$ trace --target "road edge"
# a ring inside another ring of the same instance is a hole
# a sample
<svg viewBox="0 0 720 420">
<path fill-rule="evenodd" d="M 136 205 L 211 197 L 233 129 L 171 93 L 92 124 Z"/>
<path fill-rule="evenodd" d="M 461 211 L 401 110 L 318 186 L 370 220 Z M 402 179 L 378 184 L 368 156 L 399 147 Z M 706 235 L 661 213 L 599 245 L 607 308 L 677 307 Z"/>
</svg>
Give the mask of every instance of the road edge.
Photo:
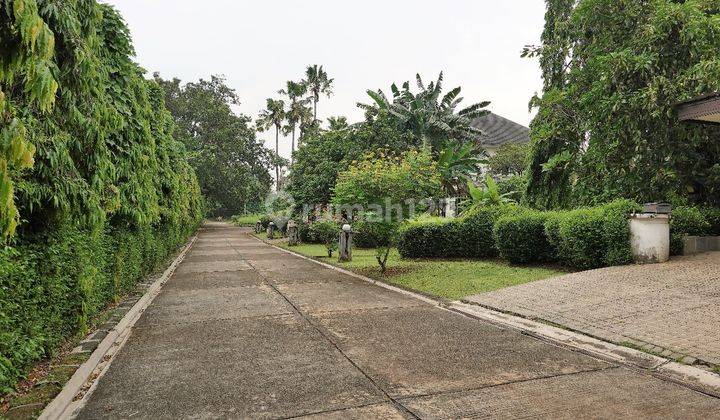
<svg viewBox="0 0 720 420">
<path fill-rule="evenodd" d="M 85 403 L 94 390 L 99 380 L 106 371 L 117 353 L 123 346 L 129 336 L 130 330 L 145 310 L 159 293 L 162 287 L 185 257 L 197 239 L 197 232 L 181 250 L 178 255 L 166 269 L 152 284 L 143 295 L 99 344 L 88 360 L 83 363 L 63 387 L 60 393 L 44 408 L 39 417 L 40 420 L 51 420 L 71 418 Z M 90 386 L 80 398 L 76 398 L 89 382 Z"/>
</svg>

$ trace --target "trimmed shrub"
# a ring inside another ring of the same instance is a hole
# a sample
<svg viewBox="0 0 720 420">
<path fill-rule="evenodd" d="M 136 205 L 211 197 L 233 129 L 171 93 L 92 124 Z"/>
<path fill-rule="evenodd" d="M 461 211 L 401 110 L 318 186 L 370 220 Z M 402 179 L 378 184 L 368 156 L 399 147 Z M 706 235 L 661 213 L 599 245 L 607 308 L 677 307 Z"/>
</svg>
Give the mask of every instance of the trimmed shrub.
<svg viewBox="0 0 720 420">
<path fill-rule="evenodd" d="M 452 244 L 460 239 L 457 236 L 460 224 L 458 220 L 435 217 L 430 218 L 426 217 L 421 219 L 408 221 L 399 229 L 398 247 L 398 251 L 403 258 L 423 258 L 454 257 L 459 256 L 459 249 Z"/>
<path fill-rule="evenodd" d="M 9 392 L 16 380 L 22 377 L 26 368 L 39 359 L 49 356 L 71 335 L 87 328 L 90 319 L 120 295 L 132 289 L 138 280 L 156 268 L 194 231 L 197 221 L 187 224 L 154 228 L 146 227 L 130 230 L 109 228 L 92 231 L 65 227 L 35 240 L 0 249 L 0 392 Z"/>
<path fill-rule="evenodd" d="M 309 227 L 309 231 L 308 235 L 311 240 L 316 243 L 321 243 L 326 246 L 328 253 L 328 257 L 332 257 L 332 252 L 337 249 L 340 231 L 340 227 L 336 222 L 329 220 L 325 220 L 323 221 L 319 221 L 312 223 Z"/>
<path fill-rule="evenodd" d="M 556 251 L 546 236 L 545 227 L 549 214 L 536 211 L 528 210 L 512 215 L 507 215 L 500 218 L 496 223 L 493 231 L 495 242 L 501 257 L 513 263 L 523 264 L 534 262 L 548 262 L 557 259 Z"/>
<path fill-rule="evenodd" d="M 390 223 L 366 221 L 358 221 L 353 224 L 353 231 L 355 232 L 353 236 L 353 244 L 359 248 L 367 248 L 365 249 L 376 248 L 382 246 L 387 246 L 391 241 L 395 229 L 395 225 Z"/>
<path fill-rule="evenodd" d="M 457 219 L 433 218 L 424 218 L 406 223 L 400 230 L 399 236 L 398 249 L 403 258 L 476 258 L 495 257 L 499 254 L 493 237 L 493 230 L 495 222 L 503 215 L 518 211 L 518 207 L 511 205 L 481 207 L 470 211 L 462 217 Z"/>
<path fill-rule="evenodd" d="M 465 257 L 482 258 L 497 257 L 499 252 L 496 246 L 493 234 L 494 226 L 497 220 L 501 217 L 505 215 L 516 213 L 522 209 L 518 206 L 508 205 L 481 207 L 470 211 L 460 219 L 461 229 L 462 236 L 456 239 L 457 245 L 461 247 L 461 256 Z"/>
<path fill-rule="evenodd" d="M 678 206 L 673 209 L 670 224 L 671 241 L 670 248 L 671 255 L 678 255 L 682 254 L 683 248 L 683 237 L 687 235 L 694 236 L 699 236 L 708 235 L 712 229 L 711 225 L 705 218 L 701 210 L 695 207 L 683 206 Z"/>
<path fill-rule="evenodd" d="M 626 264 L 632 262 L 632 255 L 628 217 L 633 212 L 639 210 L 639 205 L 627 200 L 617 200 L 606 205 L 563 212 L 550 213 L 545 223 L 545 234 L 549 242 L 556 251 L 558 260 L 570 266 L 580 269 L 590 269 L 606 266 Z"/>
</svg>

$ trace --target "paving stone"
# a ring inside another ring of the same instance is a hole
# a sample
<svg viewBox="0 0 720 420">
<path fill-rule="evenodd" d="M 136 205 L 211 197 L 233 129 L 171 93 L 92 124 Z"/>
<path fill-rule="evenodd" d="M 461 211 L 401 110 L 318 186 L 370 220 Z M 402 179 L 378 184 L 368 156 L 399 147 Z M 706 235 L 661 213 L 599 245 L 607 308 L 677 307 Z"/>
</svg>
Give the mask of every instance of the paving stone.
<svg viewBox="0 0 720 420">
<path fill-rule="evenodd" d="M 605 362 L 521 334 L 466 317 L 408 298 L 289 254 L 276 254 L 274 249 L 248 238 L 245 230 L 210 221 L 200 232 L 196 261 L 184 260 L 140 318 L 78 418 L 283 418 L 305 416 L 334 419 L 403 418 L 408 412 L 388 400 L 386 393 L 398 398 L 422 418 L 452 418 L 475 414 L 486 417 L 664 417 L 710 418 L 718 414 L 717 400 L 639 373 L 621 370 Z M 572 321 L 593 329 L 601 318 L 581 319 L 575 311 L 576 301 L 563 304 L 555 319 Z M 632 315 L 619 311 L 612 317 L 614 324 L 627 326 L 635 339 L 646 339 L 646 333 L 632 329 Z M 228 251 L 228 246 L 250 256 L 249 265 L 240 267 Z M 681 346 L 696 349 L 693 340 L 682 340 Z M 631 378 L 606 376 L 616 371 Z M 294 302 L 301 315 L 278 291 Z"/>
<path fill-rule="evenodd" d="M 720 303 L 718 288 L 720 281 L 720 251 L 691 256 L 675 257 L 669 262 L 660 264 L 619 266 L 569 274 L 469 297 L 467 300 L 536 319 L 555 320 L 564 315 L 559 324 L 581 331 L 590 330 L 594 336 L 618 343 L 632 339 L 639 339 L 653 346 L 642 349 L 660 353 L 666 349 L 685 353 L 705 362 L 720 360 L 720 343 L 714 337 L 720 337 L 720 318 L 717 314 Z"/>
</svg>

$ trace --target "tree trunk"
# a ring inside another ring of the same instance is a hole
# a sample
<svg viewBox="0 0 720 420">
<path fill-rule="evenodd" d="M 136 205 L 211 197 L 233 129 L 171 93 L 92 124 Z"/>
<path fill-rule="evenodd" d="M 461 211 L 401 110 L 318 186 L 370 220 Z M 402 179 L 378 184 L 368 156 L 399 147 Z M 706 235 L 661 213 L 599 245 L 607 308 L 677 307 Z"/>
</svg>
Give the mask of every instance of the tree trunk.
<svg viewBox="0 0 720 420">
<path fill-rule="evenodd" d="M 276 126 L 276 161 L 275 165 L 276 175 L 276 191 L 279 191 L 280 186 L 279 171 L 279 127 Z"/>
<path fill-rule="evenodd" d="M 317 121 L 317 104 L 318 98 L 314 98 L 314 102 L 313 100 L 314 106 L 314 121 Z"/>
<path fill-rule="evenodd" d="M 294 160 L 295 142 L 295 127 L 293 124 L 292 130 L 292 134 L 291 153 L 291 166 L 293 162 L 294 164 Z"/>
</svg>

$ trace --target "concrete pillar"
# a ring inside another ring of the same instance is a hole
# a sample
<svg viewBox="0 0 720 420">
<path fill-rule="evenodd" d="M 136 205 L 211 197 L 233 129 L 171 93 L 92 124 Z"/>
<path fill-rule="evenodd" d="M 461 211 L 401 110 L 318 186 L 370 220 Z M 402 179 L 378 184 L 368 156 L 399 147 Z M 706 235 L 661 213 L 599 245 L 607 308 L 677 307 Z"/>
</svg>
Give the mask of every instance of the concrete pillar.
<svg viewBox="0 0 720 420">
<path fill-rule="evenodd" d="M 352 260 L 352 230 L 350 224 L 344 224 L 341 231 L 340 235 L 339 244 L 339 261 L 343 262 Z"/>
<path fill-rule="evenodd" d="M 296 222 L 293 220 L 288 220 L 287 226 L 286 230 L 288 238 L 288 246 L 295 246 L 299 244 L 300 240 L 299 235 L 299 231 Z"/>
<path fill-rule="evenodd" d="M 656 263 L 668 261 L 670 253 L 670 240 L 669 215 L 665 214 L 642 213 L 632 215 L 630 219 L 631 244 L 634 260 L 638 263 Z"/>
<path fill-rule="evenodd" d="M 270 239 L 274 239 L 275 228 L 275 224 L 274 222 L 270 222 L 267 229 L 267 238 Z"/>
</svg>

